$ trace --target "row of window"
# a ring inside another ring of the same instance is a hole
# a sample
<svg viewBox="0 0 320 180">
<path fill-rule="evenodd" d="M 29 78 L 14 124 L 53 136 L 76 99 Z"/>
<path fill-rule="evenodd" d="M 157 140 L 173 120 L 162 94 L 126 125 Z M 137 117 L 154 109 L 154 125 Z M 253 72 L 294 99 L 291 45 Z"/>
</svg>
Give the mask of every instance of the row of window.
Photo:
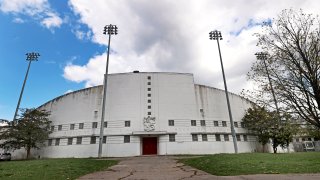
<svg viewBox="0 0 320 180">
<path fill-rule="evenodd" d="M 206 134 L 201 134 L 202 140 L 203 141 L 208 141 L 208 135 Z M 192 141 L 198 141 L 198 134 L 192 134 Z M 215 137 L 216 141 L 221 141 L 221 137 L 222 135 L 220 134 L 215 134 Z M 224 140 L 225 141 L 229 141 L 229 136 L 228 134 L 224 134 L 223 136 Z M 248 139 L 247 135 L 243 135 L 243 139 L 242 140 L 244 141 L 248 141 Z M 237 141 L 241 141 L 241 138 L 240 135 L 236 135 L 236 137 Z"/>
<path fill-rule="evenodd" d="M 130 127 L 131 124 L 130 121 L 124 121 L 124 127 Z M 92 127 L 93 129 L 98 127 L 98 122 L 92 122 Z M 79 123 L 79 127 L 77 128 L 81 129 L 84 129 L 84 123 Z M 74 130 L 75 128 L 75 124 L 71 124 L 69 125 L 70 129 L 70 130 Z M 57 127 L 58 129 L 56 130 L 60 131 L 62 130 L 62 126 L 64 125 L 58 125 Z M 104 122 L 104 128 L 107 128 L 108 126 L 108 122 Z M 55 130 L 55 126 L 51 126 L 51 131 L 54 131 Z"/>
<path fill-rule="evenodd" d="M 82 137 L 69 137 L 71 138 L 67 138 L 67 145 L 80 144 L 82 144 Z M 90 139 L 90 144 L 96 144 L 97 142 L 97 136 L 92 136 Z M 173 134 L 169 134 L 169 142 L 174 142 L 176 141 L 175 136 L 177 135 Z M 123 142 L 126 143 L 130 143 L 130 137 L 129 135 L 125 135 L 124 137 L 123 135 Z M 202 141 L 208 141 L 208 135 L 206 134 L 201 134 L 201 137 Z M 198 134 L 192 134 L 192 141 L 198 141 Z M 215 140 L 217 141 L 221 141 L 221 134 L 215 134 Z M 55 141 L 55 146 L 59 146 L 60 144 L 60 138 L 56 138 Z M 229 136 L 228 134 L 225 134 L 223 135 L 224 141 L 229 141 Z M 48 146 L 52 146 L 53 144 L 53 139 L 49 139 L 48 142 Z M 243 135 L 243 141 L 248 141 L 248 139 L 247 135 Z M 241 141 L 241 139 L 240 135 L 236 135 L 237 141 Z M 103 136 L 103 139 L 102 141 L 105 145 L 106 141 L 106 136 Z M 74 141 L 75 138 L 75 143 Z"/>
<path fill-rule="evenodd" d="M 124 127 L 130 127 L 131 125 L 130 121 L 124 121 Z M 174 120 L 168 120 L 168 125 L 170 126 L 174 126 L 175 123 Z M 92 122 L 92 128 L 98 128 L 98 122 Z M 197 126 L 197 121 L 195 120 L 191 120 L 191 126 Z M 202 126 L 206 126 L 206 121 L 204 120 L 200 120 L 200 125 Z M 84 129 L 84 123 L 79 123 L 78 129 Z M 74 130 L 75 128 L 75 124 L 70 124 L 69 126 L 70 130 Z M 217 121 L 213 121 L 213 123 L 215 127 L 219 127 L 219 122 Z M 222 127 L 227 127 L 227 123 L 226 121 L 222 121 Z M 62 126 L 64 125 L 58 125 L 57 127 L 58 129 L 56 130 L 60 131 L 62 130 Z M 108 122 L 104 122 L 104 128 L 107 128 L 108 126 Z M 234 126 L 237 127 L 239 127 L 238 122 L 234 122 Z M 243 128 L 245 127 L 243 122 L 240 122 L 241 127 Z M 55 126 L 51 126 L 51 131 L 53 131 L 55 130 Z M 151 115 L 149 112 L 148 113 L 148 115 Z M 151 106 L 147 106 L 150 107 L 151 109 Z"/>
<path fill-rule="evenodd" d="M 69 145 L 78 144 L 78 145 L 82 144 L 82 139 L 84 138 L 80 137 L 69 137 L 71 138 L 67 138 L 67 145 Z M 92 136 L 90 139 L 90 144 L 96 144 L 97 142 L 97 138 L 99 137 L 95 136 Z M 129 135 L 125 135 L 124 137 L 124 141 L 122 142 L 126 143 L 130 143 L 130 137 Z M 60 138 L 56 138 L 55 140 L 55 144 L 53 145 L 58 146 L 60 145 Z M 52 146 L 53 144 L 53 139 L 49 139 L 48 142 L 48 146 Z M 104 136 L 103 137 L 102 143 L 106 144 L 106 138 L 108 137 Z M 75 139 L 75 143 L 74 141 Z"/>
<path fill-rule="evenodd" d="M 168 125 L 170 126 L 174 126 L 174 120 L 168 120 Z M 197 121 L 195 120 L 191 120 L 191 126 L 197 126 Z M 204 120 L 200 120 L 200 125 L 202 126 L 206 126 L 206 121 Z M 217 121 L 213 121 L 213 123 L 215 127 L 219 127 L 219 122 Z M 222 127 L 227 127 L 227 123 L 226 121 L 222 121 Z M 239 126 L 238 122 L 234 122 L 234 127 L 239 127 Z M 243 129 L 245 126 L 243 122 L 240 122 L 240 125 Z"/>
<path fill-rule="evenodd" d="M 147 93 L 148 100 L 147 98 L 148 106 L 148 110 L 147 115 L 150 116 L 152 115 L 151 110 L 151 86 L 150 88 L 151 82 L 151 76 L 147 76 L 147 81 L 148 79 L 147 83 L 148 87 L 147 86 L 148 95 Z"/>
</svg>

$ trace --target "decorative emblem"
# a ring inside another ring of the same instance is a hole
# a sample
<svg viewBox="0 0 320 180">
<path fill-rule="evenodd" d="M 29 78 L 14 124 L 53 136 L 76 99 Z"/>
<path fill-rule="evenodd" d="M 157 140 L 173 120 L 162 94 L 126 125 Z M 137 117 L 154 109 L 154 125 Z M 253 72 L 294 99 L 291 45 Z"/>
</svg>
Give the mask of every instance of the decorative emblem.
<svg viewBox="0 0 320 180">
<path fill-rule="evenodd" d="M 154 131 L 155 129 L 155 117 L 145 117 L 143 121 L 144 126 L 144 130 L 147 131 Z"/>
</svg>

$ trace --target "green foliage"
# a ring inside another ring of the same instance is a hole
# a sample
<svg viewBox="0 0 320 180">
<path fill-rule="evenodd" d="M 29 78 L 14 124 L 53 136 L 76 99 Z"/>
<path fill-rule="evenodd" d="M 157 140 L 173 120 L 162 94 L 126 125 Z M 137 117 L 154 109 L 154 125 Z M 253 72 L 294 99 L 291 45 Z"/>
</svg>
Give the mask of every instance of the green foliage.
<svg viewBox="0 0 320 180">
<path fill-rule="evenodd" d="M 41 160 L 16 161 L 4 162 L 0 162 L 0 179 L 4 180 L 9 179 L 25 179 L 38 180 L 42 179 L 47 180 L 72 179 L 76 179 L 81 176 L 90 173 L 97 171 L 104 170 L 111 166 L 116 164 L 116 161 L 106 160 L 84 159 L 45 159 Z"/>
<path fill-rule="evenodd" d="M 310 125 L 306 125 L 306 128 L 302 129 L 300 133 L 303 135 L 305 135 L 310 136 L 315 138 L 315 140 L 320 140 L 320 128 L 309 124 Z"/>
<path fill-rule="evenodd" d="M 277 151 L 277 147 L 280 146 L 284 148 L 288 146 L 292 139 L 294 135 L 298 132 L 299 126 L 295 124 L 292 124 L 291 120 L 291 116 L 287 114 L 280 115 L 276 112 L 269 112 L 263 107 L 256 106 L 248 109 L 245 115 L 242 119 L 246 127 L 250 132 L 258 137 L 258 140 L 263 146 L 268 143 L 269 139 L 272 139 L 272 145 L 275 154 Z"/>
<path fill-rule="evenodd" d="M 223 176 L 248 175 L 246 174 L 278 174 L 301 173 L 320 173 L 320 152 L 308 152 L 306 153 L 291 153 L 281 154 L 259 153 L 228 154 L 221 154 L 211 155 L 195 158 L 189 158 L 181 160 L 181 162 L 214 175 Z"/>
<path fill-rule="evenodd" d="M 252 133 L 258 137 L 258 141 L 263 145 L 267 144 L 270 138 L 271 131 L 272 131 L 271 127 L 274 127 L 275 124 L 277 124 L 277 119 L 274 113 L 269 113 L 265 108 L 256 106 L 248 109 L 245 115 L 242 120 L 243 121 L 246 128 Z"/>
<path fill-rule="evenodd" d="M 44 110 L 32 109 L 23 109 L 21 117 L 17 121 L 11 122 L 9 126 L 1 128 L 0 140 L 4 141 L 0 145 L 1 148 L 14 150 L 16 149 L 25 148 L 27 152 L 27 158 L 29 158 L 31 149 L 34 148 L 38 149 L 42 147 L 45 140 L 47 140 L 49 135 L 51 132 L 49 127 L 51 122 L 48 118 L 49 112 Z"/>
</svg>

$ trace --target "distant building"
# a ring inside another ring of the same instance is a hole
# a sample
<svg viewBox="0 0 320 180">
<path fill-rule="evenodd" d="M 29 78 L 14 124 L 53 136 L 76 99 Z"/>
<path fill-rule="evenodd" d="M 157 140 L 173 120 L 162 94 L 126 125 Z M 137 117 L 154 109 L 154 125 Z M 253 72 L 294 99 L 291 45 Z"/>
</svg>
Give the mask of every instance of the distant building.
<svg viewBox="0 0 320 180">
<path fill-rule="evenodd" d="M 112 74 L 108 76 L 106 108 L 106 114 L 104 122 L 103 150 L 102 156 L 115 157 L 134 156 L 154 154 L 160 155 L 195 154 L 233 153 L 234 150 L 230 128 L 230 124 L 224 91 L 216 88 L 194 84 L 193 74 L 181 73 L 168 73 L 138 72 L 132 73 Z M 51 111 L 50 119 L 52 123 L 51 129 L 53 132 L 47 142 L 45 147 L 38 151 L 33 155 L 44 157 L 54 158 L 59 157 L 97 157 L 98 151 L 102 102 L 103 86 L 95 86 L 66 94 L 51 100 L 38 108 Z M 239 152 L 252 152 L 256 150 L 256 137 L 248 134 L 241 120 L 245 113 L 245 110 L 251 107 L 251 102 L 237 95 L 229 93 L 238 142 Z"/>
</svg>

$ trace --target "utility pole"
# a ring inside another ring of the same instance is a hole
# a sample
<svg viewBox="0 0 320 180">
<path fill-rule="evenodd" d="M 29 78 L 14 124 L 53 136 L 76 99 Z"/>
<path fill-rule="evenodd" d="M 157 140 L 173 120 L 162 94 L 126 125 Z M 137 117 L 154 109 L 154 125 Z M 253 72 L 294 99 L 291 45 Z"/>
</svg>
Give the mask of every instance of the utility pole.
<svg viewBox="0 0 320 180">
<path fill-rule="evenodd" d="M 20 94 L 19 98 L 15 112 L 14 116 L 13 121 L 16 120 L 17 117 L 20 104 L 24 90 L 25 85 L 27 80 L 29 71 L 31 64 L 32 61 L 38 61 L 38 57 L 41 55 L 38 53 L 32 52 L 30 53 L 26 53 L 27 59 L 26 57 L 27 62 L 28 60 L 29 62 L 27 70 L 23 84 Z"/>
<path fill-rule="evenodd" d="M 108 69 L 109 61 L 110 45 L 111 35 L 117 35 L 118 33 L 118 29 L 116 25 L 115 25 L 109 24 L 111 25 L 107 25 L 104 27 L 104 31 L 103 34 L 108 34 L 109 37 L 108 42 L 107 55 L 106 70 L 104 75 L 103 94 L 102 113 L 101 117 L 100 132 L 99 143 L 98 158 L 101 158 L 102 154 L 103 137 L 104 131 L 104 127 L 105 111 L 106 99 L 107 87 Z"/>
<path fill-rule="evenodd" d="M 229 116 L 230 120 L 231 128 L 231 132 L 233 140 L 234 148 L 235 153 L 238 153 L 238 149 L 236 135 L 234 127 L 234 123 L 233 121 L 231 109 L 228 93 L 227 85 L 225 76 L 223 63 L 221 53 L 219 42 L 219 40 L 222 40 L 222 36 L 220 31 L 214 30 L 209 33 L 209 39 L 212 40 L 217 40 L 217 42 L 219 53 L 221 66 L 223 78 L 225 90 L 226 97 L 228 109 Z"/>
</svg>

